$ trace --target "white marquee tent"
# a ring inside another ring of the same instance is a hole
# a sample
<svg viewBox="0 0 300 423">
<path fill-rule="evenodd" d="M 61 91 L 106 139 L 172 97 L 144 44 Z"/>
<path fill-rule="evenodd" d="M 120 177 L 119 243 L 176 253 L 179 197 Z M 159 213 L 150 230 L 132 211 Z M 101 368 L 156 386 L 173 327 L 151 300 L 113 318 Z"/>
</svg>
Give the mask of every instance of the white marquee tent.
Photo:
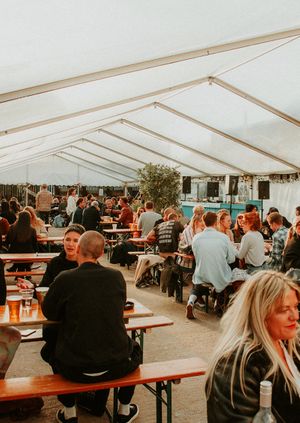
<svg viewBox="0 0 300 423">
<path fill-rule="evenodd" d="M 151 0 L 54 0 L 47 2 L 36 0 L 1 0 L 2 23 L 0 33 L 0 183 L 45 182 L 52 184 L 120 185 L 136 181 L 136 169 L 149 162 L 176 166 L 183 175 L 197 176 L 222 175 L 268 175 L 300 172 L 299 122 L 300 118 L 300 0 Z M 276 202 L 290 194 L 293 201 L 300 184 L 296 182 L 271 189 Z"/>
</svg>

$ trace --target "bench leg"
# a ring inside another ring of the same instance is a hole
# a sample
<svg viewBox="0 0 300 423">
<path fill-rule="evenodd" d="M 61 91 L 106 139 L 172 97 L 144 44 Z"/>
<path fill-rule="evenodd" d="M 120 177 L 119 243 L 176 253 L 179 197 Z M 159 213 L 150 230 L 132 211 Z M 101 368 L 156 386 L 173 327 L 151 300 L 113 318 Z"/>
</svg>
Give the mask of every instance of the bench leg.
<svg viewBox="0 0 300 423">
<path fill-rule="evenodd" d="M 142 361 L 143 363 L 143 358 L 144 340 L 144 333 L 143 329 L 142 329 L 138 331 L 136 330 L 132 330 L 131 333 L 131 337 L 135 342 L 137 339 L 138 337 L 139 342 L 142 352 Z"/>
<path fill-rule="evenodd" d="M 176 294 L 176 302 L 178 302 L 182 303 L 183 299 L 183 273 L 184 272 L 180 271 L 177 281 L 175 290 Z"/>
<path fill-rule="evenodd" d="M 113 410 L 112 423 L 117 423 L 118 404 L 118 388 L 114 388 L 113 393 Z"/>
<path fill-rule="evenodd" d="M 156 385 L 156 423 L 162 423 L 162 382 L 157 382 Z"/>
<path fill-rule="evenodd" d="M 167 399 L 167 423 L 172 423 L 172 382 L 168 380 L 166 389 Z"/>
</svg>

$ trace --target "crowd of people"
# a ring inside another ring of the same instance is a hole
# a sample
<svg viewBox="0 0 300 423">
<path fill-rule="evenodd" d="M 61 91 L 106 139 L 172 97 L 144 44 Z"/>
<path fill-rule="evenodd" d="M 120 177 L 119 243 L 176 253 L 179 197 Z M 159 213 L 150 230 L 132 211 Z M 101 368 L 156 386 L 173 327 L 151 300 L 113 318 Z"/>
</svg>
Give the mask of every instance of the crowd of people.
<svg viewBox="0 0 300 423">
<path fill-rule="evenodd" d="M 54 373 L 60 373 L 70 380 L 87 383 L 118 378 L 134 370 L 142 362 L 140 346 L 127 335 L 123 318 L 123 312 L 126 299 L 126 284 L 122 272 L 99 265 L 98 259 L 104 254 L 105 239 L 100 233 L 99 222 L 102 215 L 112 217 L 123 228 L 135 223 L 149 243 L 157 243 L 158 253 L 164 260 L 160 278 L 160 290 L 173 297 L 178 278 L 178 266 L 175 253 L 181 250 L 193 254 L 194 266 L 191 291 L 186 305 L 186 318 L 195 319 L 194 308 L 196 304 L 202 306 L 209 285 L 214 289 L 215 311 L 221 319 L 222 334 L 210 361 L 206 379 L 208 423 L 239 421 L 251 422 L 259 407 L 259 383 L 266 379 L 273 382 L 273 397 L 272 410 L 278 421 L 296 423 L 300 414 L 300 345 L 298 331 L 300 289 L 298 284 L 283 273 L 300 268 L 300 224 L 299 207 L 291 224 L 274 208 L 270 209 L 262 223 L 258 211 L 251 204 L 233 220 L 227 210 L 221 210 L 217 213 L 206 211 L 201 205 L 195 206 L 191 219 L 187 221 L 180 210 L 170 206 L 158 214 L 152 201 L 147 201 L 134 213 L 127 197 L 106 198 L 101 202 L 91 195 L 77 198 L 76 189 L 70 188 L 62 213 L 66 213 L 64 219 L 68 224 L 64 234 L 63 251 L 49 262 L 40 286 L 50 287 L 42 306 L 45 317 L 61 322 L 55 326 L 44 326 L 43 333 L 45 342 L 40 355 L 51 367 Z M 36 199 L 36 209 L 29 206 L 22 208 L 16 199 L 1 200 L 0 227 L 2 235 L 7 235 L 2 248 L 12 252 L 33 252 L 37 250 L 37 236 L 45 231 L 45 224 L 50 219 L 53 197 L 44 183 Z M 57 397 L 62 404 L 56 415 L 57 422 L 77 423 L 76 404 L 98 417 L 104 413 L 109 391 L 97 391 L 76 396 L 68 394 Z M 4 378 L 21 340 L 20 333 L 16 328 L 0 328 L 0 377 Z M 120 389 L 118 393 L 119 405 L 117 423 L 133 422 L 139 414 L 138 406 L 132 402 L 134 386 Z M 0 303 L 5 304 L 6 290 L 3 262 L 0 262 Z M 238 290 L 233 284 L 236 270 L 246 281 L 238 285 Z M 41 408 L 43 404 L 41 398 L 35 398 L 35 408 Z M 20 283 L 22 288 L 32 286 L 28 281 Z M 94 323 L 87 326 L 86 320 Z"/>
</svg>

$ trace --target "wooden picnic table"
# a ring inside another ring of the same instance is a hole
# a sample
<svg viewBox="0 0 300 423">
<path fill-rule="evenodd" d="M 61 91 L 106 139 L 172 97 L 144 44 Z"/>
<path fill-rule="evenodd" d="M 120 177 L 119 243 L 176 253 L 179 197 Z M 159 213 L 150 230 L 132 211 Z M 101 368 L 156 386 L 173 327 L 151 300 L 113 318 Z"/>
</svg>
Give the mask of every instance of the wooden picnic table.
<svg viewBox="0 0 300 423">
<path fill-rule="evenodd" d="M 59 242 L 63 242 L 64 237 L 62 236 L 37 236 L 37 242 L 42 243 L 50 243 Z"/>
<path fill-rule="evenodd" d="M 44 324 L 49 324 L 58 323 L 51 321 L 47 320 L 38 304 L 34 302 L 31 309 L 28 311 L 21 308 L 20 315 L 18 320 L 10 320 L 9 315 L 8 305 L 0 306 L 0 327 L 13 325 L 18 326 L 24 326 Z M 134 302 L 134 308 L 130 310 L 124 310 L 124 315 L 123 313 L 125 323 L 128 323 L 128 319 L 134 318 L 152 316 L 153 312 L 142 304 L 134 299 L 128 299 L 128 301 Z"/>
<path fill-rule="evenodd" d="M 46 263 L 52 260 L 52 258 L 56 257 L 59 253 L 50 253 L 46 252 L 48 253 L 14 253 L 0 254 L 0 259 L 2 259 L 4 263 L 11 262 L 19 263 L 32 262 L 44 262 Z"/>
<path fill-rule="evenodd" d="M 144 248 L 144 252 L 147 253 L 155 254 L 157 249 L 157 244 L 148 241 L 147 238 L 148 237 L 138 237 L 136 238 L 131 238 L 127 239 L 127 241 L 136 245 L 137 245 L 137 247 L 141 246 Z"/>
<path fill-rule="evenodd" d="M 110 235 L 114 237 L 116 237 L 116 239 L 125 240 L 128 235 L 130 234 L 139 233 L 139 234 L 143 231 L 138 229 L 122 228 L 118 228 L 116 229 L 103 229 L 103 231 L 106 235 Z"/>
</svg>

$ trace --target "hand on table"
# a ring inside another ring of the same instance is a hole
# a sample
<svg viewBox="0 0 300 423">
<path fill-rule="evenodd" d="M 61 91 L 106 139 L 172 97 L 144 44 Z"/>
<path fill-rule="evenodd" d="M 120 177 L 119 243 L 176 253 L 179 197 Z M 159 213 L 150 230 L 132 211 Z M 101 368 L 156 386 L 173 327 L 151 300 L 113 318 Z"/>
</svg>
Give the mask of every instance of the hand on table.
<svg viewBox="0 0 300 423">
<path fill-rule="evenodd" d="M 29 281 L 25 279 L 19 278 L 18 277 L 18 281 L 16 285 L 18 287 L 21 289 L 30 289 L 34 288 L 34 285 Z"/>
</svg>

